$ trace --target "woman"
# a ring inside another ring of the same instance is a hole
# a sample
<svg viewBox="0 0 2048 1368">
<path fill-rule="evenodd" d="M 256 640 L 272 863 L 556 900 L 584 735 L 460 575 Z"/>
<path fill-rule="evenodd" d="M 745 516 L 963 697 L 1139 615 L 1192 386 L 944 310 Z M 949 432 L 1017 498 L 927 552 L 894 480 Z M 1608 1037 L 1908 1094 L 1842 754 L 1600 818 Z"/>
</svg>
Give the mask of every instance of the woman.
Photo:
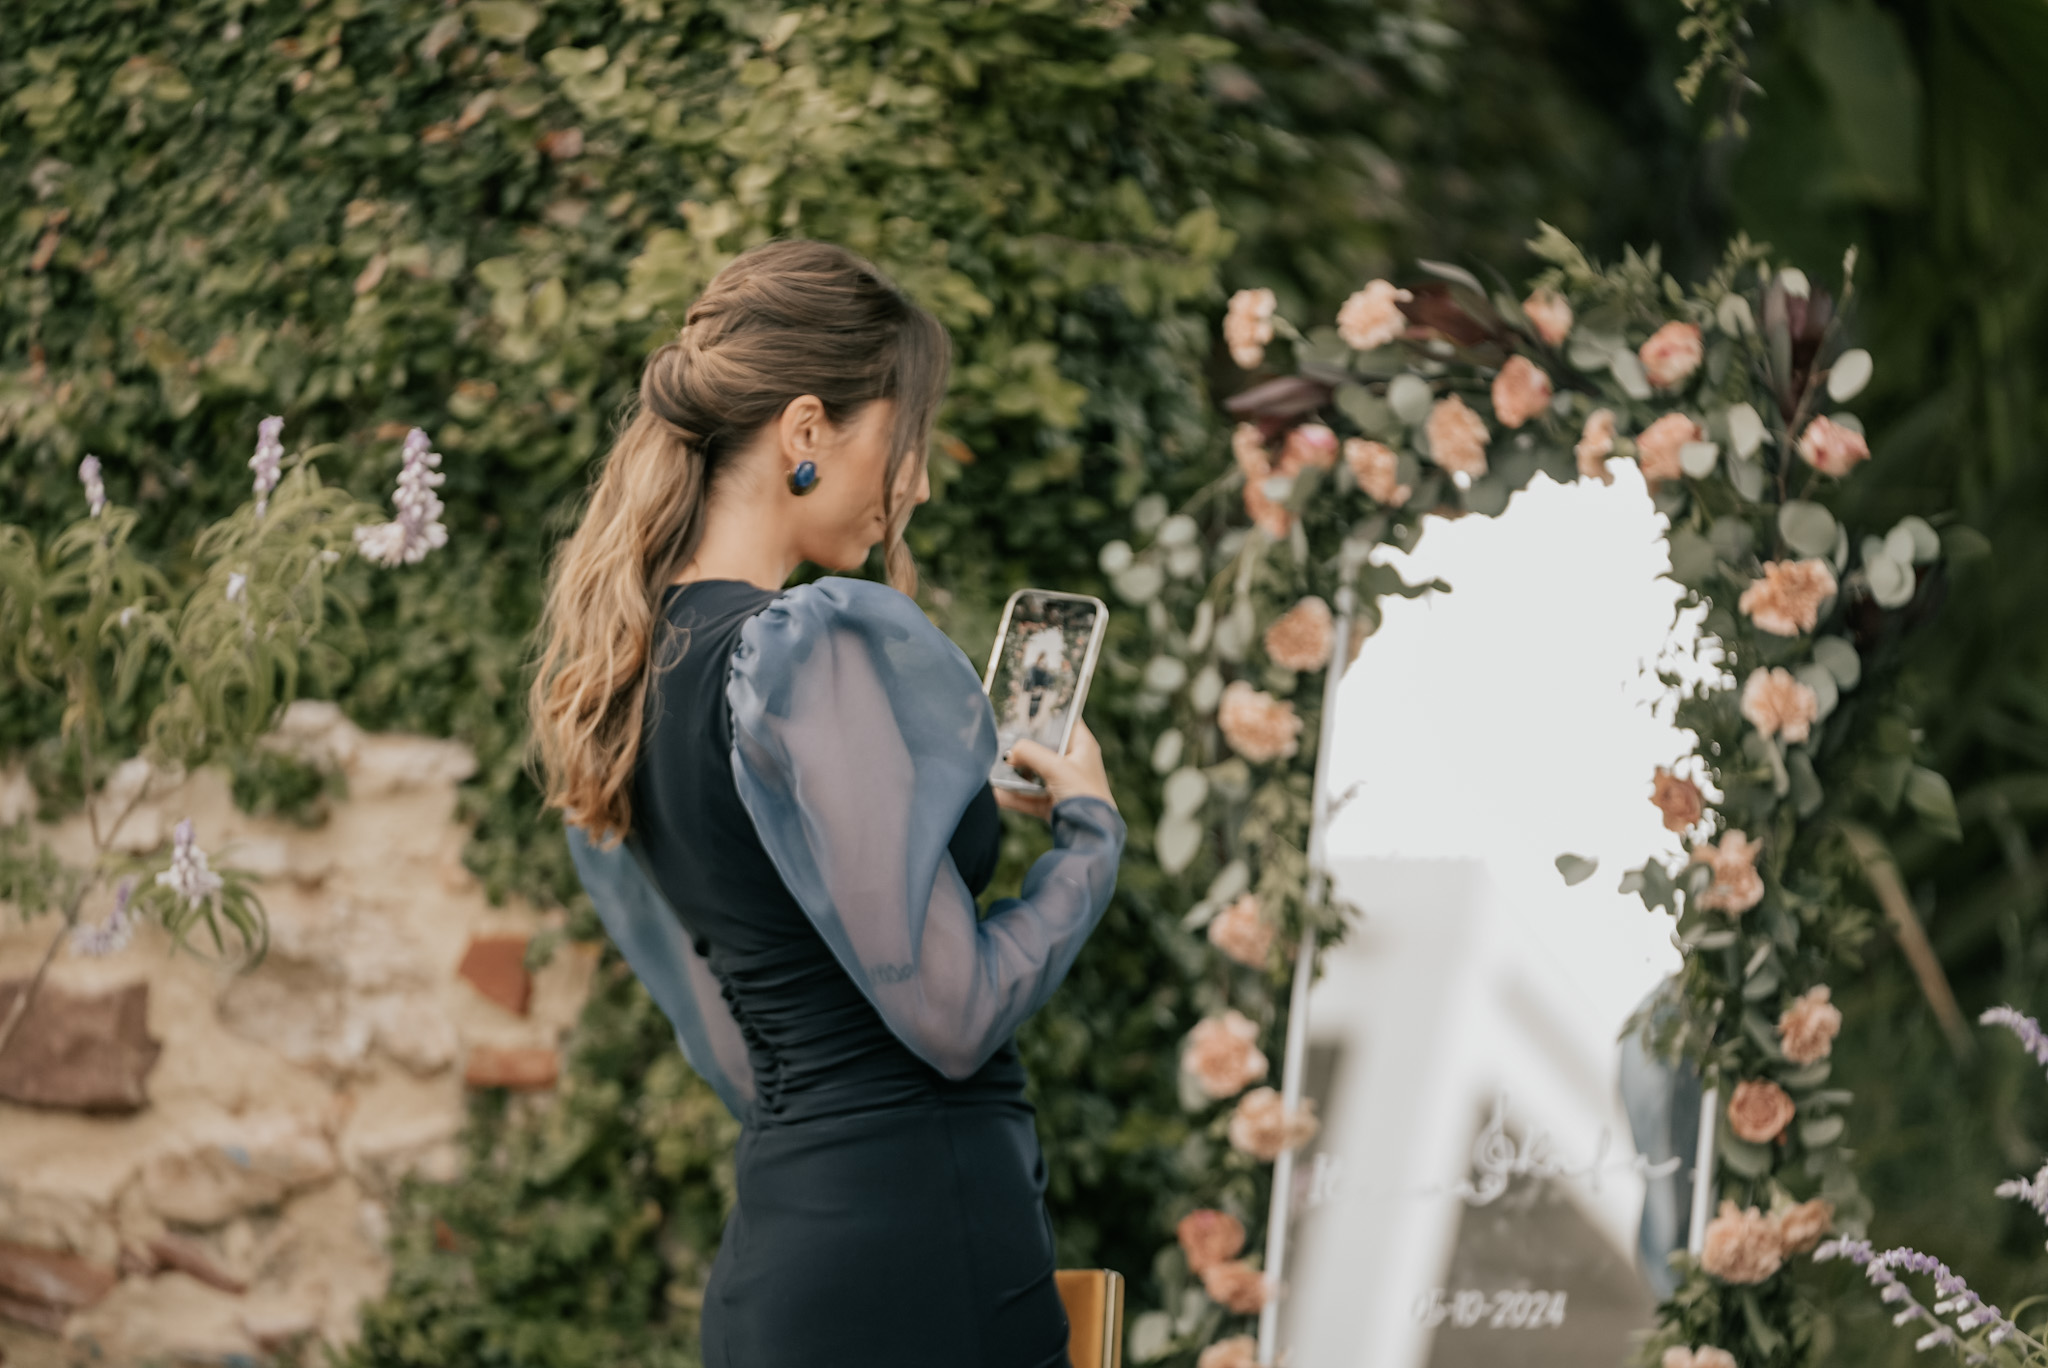
<svg viewBox="0 0 2048 1368">
<path fill-rule="evenodd" d="M 735 1201 L 706 1290 L 702 1329 L 707 1367 L 1034 1368 L 1068 1363 L 1040 1151 L 1012 1033 L 1052 993 L 1108 904 L 1124 836 L 1093 737 L 1080 726 L 1067 756 L 1022 740 L 1008 757 L 1044 780 L 1042 796 L 991 788 L 996 729 L 973 665 L 916 607 L 903 524 L 930 492 L 923 457 L 950 363 L 946 331 L 858 256 L 824 243 L 773 242 L 741 255 L 720 272 L 642 374 L 639 407 L 607 456 L 582 523 L 560 550 L 551 574 L 531 709 L 549 805 L 564 809 L 580 876 L 626 958 L 674 1023 L 685 1052 L 741 1119 Z M 1056 844 L 982 921 L 973 903 L 997 864 L 1000 805 L 1049 819 Z M 799 563 L 855 570 L 880 541 L 892 587 L 832 576 L 783 592 Z"/>
</svg>

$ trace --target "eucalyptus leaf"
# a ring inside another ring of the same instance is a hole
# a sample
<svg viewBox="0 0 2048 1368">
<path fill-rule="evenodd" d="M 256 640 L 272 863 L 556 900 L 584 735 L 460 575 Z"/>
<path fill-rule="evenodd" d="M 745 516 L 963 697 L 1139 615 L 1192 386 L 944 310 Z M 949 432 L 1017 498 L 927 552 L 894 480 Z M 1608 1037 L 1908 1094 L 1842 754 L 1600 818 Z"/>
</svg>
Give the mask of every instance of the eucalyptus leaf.
<svg viewBox="0 0 2048 1368">
<path fill-rule="evenodd" d="M 1916 515 L 1908 515 L 1899 522 L 1887 539 L 1888 547 L 1892 538 L 1903 536 L 1910 544 L 1910 560 L 1916 564 L 1929 563 L 1938 560 L 1942 553 L 1942 543 L 1939 535 L 1926 520 Z"/>
<path fill-rule="evenodd" d="M 1837 1116 L 1823 1116 L 1804 1121 L 1799 1127 L 1799 1135 L 1802 1143 L 1809 1149 L 1818 1149 L 1834 1143 L 1843 1133 L 1846 1127 L 1844 1118 Z"/>
<path fill-rule="evenodd" d="M 1767 431 L 1764 423 L 1753 406 L 1745 401 L 1731 406 L 1723 416 L 1735 455 L 1745 460 L 1754 455 L 1764 441 Z"/>
<path fill-rule="evenodd" d="M 1740 1139 L 1728 1129 L 1726 1121 L 1722 1118 L 1715 1153 L 1720 1163 L 1741 1176 L 1754 1179 L 1763 1177 L 1771 1171 L 1772 1157 L 1767 1147 Z"/>
<path fill-rule="evenodd" d="M 1486 294 L 1485 287 L 1472 273 L 1453 264 L 1440 261 L 1418 258 L 1416 262 L 1417 267 L 1430 274 L 1472 290 L 1483 298 Z"/>
<path fill-rule="evenodd" d="M 1944 776 L 1932 769 L 1915 766 L 1907 777 L 1904 796 L 1907 803 L 1938 833 L 1950 840 L 1961 840 L 1961 833 L 1955 801 L 1950 785 Z"/>
<path fill-rule="evenodd" d="M 1746 501 L 1754 503 L 1761 499 L 1765 491 L 1766 477 L 1760 462 L 1746 459 L 1732 459 L 1729 463 L 1729 478 L 1737 493 Z"/>
<path fill-rule="evenodd" d="M 1161 869 L 1169 875 L 1176 875 L 1185 870 L 1199 851 L 1202 835 L 1201 825 L 1189 816 L 1181 814 L 1169 814 L 1160 820 L 1154 832 L 1154 848 Z"/>
<path fill-rule="evenodd" d="M 1640 359 L 1634 352 L 1625 350 L 1615 353 L 1610 360 L 1610 369 L 1617 382 L 1629 397 L 1638 401 L 1646 401 L 1652 397 L 1652 388 Z"/>
<path fill-rule="evenodd" d="M 1226 903 L 1236 899 L 1248 890 L 1250 881 L 1249 867 L 1243 859 L 1234 859 L 1227 864 L 1215 876 L 1206 892 L 1206 898 L 1218 903 Z"/>
<path fill-rule="evenodd" d="M 1182 767 L 1170 774 L 1163 785 L 1162 798 L 1164 810 L 1169 816 L 1189 816 L 1198 811 L 1206 798 L 1209 787 L 1207 778 L 1198 768 Z"/>
<path fill-rule="evenodd" d="M 1842 691 L 1856 688 L 1861 678 L 1861 657 L 1853 644 L 1843 637 L 1831 635 L 1819 637 L 1814 643 L 1813 650 L 1815 661 L 1828 671 Z"/>
<path fill-rule="evenodd" d="M 1143 678 L 1145 687 L 1164 694 L 1170 694 L 1179 690 L 1188 678 L 1188 666 L 1180 659 L 1172 655 L 1162 654 L 1152 658 L 1145 667 Z"/>
<path fill-rule="evenodd" d="M 1786 765 L 1790 780 L 1789 795 L 1801 820 L 1812 817 L 1824 805 L 1825 793 L 1809 756 L 1803 748 L 1792 750 L 1786 757 Z"/>
<path fill-rule="evenodd" d="M 1151 766 L 1156 773 L 1168 773 L 1176 768 L 1184 749 L 1184 736 L 1178 728 L 1168 728 L 1160 733 L 1153 746 L 1150 758 Z"/>
<path fill-rule="evenodd" d="M 1866 349 L 1856 348 L 1843 353 L 1834 363 L 1829 372 L 1826 387 L 1830 398 L 1838 403 L 1847 402 L 1861 393 L 1871 379 L 1874 367 L 1871 355 Z"/>
<path fill-rule="evenodd" d="M 1839 701 L 1839 695 L 1837 683 L 1831 671 L 1817 662 L 1809 662 L 1797 666 L 1793 671 L 1795 677 L 1815 693 L 1818 707 L 1816 721 L 1823 720 L 1833 712 Z"/>
<path fill-rule="evenodd" d="M 1804 1091 L 1819 1087 L 1827 1081 L 1831 1073 L 1832 1061 L 1825 1058 L 1791 1070 L 1780 1075 L 1780 1084 L 1789 1090 Z"/>
<path fill-rule="evenodd" d="M 1911 601 L 1916 588 L 1916 577 L 1910 565 L 1892 559 L 1884 554 L 1874 559 L 1866 558 L 1865 571 L 1869 581 L 1872 596 L 1881 607 L 1898 608 Z"/>
<path fill-rule="evenodd" d="M 1130 566 L 1112 578 L 1112 584 L 1118 594 L 1133 604 L 1142 604 L 1156 597 L 1165 583 L 1165 573 L 1162 567 L 1148 562 L 1141 562 Z"/>
<path fill-rule="evenodd" d="M 1557 855 L 1554 863 L 1568 886 L 1574 886 L 1591 877 L 1598 869 L 1598 858 L 1591 858 L 1569 853 Z"/>
<path fill-rule="evenodd" d="M 1668 538 L 1668 550 L 1671 564 L 1670 577 L 1687 588 L 1700 589 L 1717 573 L 1716 552 L 1712 544 L 1689 528 L 1680 528 L 1673 531 Z"/>
<path fill-rule="evenodd" d="M 1394 378 L 1388 385 L 1387 401 L 1396 417 L 1411 427 L 1426 420 L 1434 402 L 1433 390 L 1427 381 L 1411 373 L 1405 373 Z"/>
<path fill-rule="evenodd" d="M 1394 425 L 1394 413 L 1387 400 L 1375 394 L 1365 386 L 1354 383 L 1346 383 L 1338 387 L 1334 396 L 1337 409 L 1367 435 L 1377 437 L 1386 435 Z"/>
<path fill-rule="evenodd" d="M 1778 518 L 1780 535 L 1793 550 L 1810 557 L 1826 556 L 1834 547 L 1837 537 L 1837 524 L 1831 513 L 1820 504 L 1802 500 L 1790 500 L 1780 507 Z"/>
<path fill-rule="evenodd" d="M 1681 469 L 1685 475 L 1695 479 L 1705 479 L 1712 474 L 1718 462 L 1719 448 L 1714 442 L 1696 441 L 1685 443 L 1680 447 L 1679 458 Z"/>
<path fill-rule="evenodd" d="M 1132 565 L 1136 555 L 1127 541 L 1117 539 L 1106 543 L 1098 554 L 1098 564 L 1103 573 L 1110 576 L 1118 575 Z"/>
<path fill-rule="evenodd" d="M 1189 701 L 1198 713 L 1207 714 L 1215 709 L 1225 686 L 1220 673 L 1213 664 L 1208 664 L 1196 674 L 1189 691 Z"/>
</svg>

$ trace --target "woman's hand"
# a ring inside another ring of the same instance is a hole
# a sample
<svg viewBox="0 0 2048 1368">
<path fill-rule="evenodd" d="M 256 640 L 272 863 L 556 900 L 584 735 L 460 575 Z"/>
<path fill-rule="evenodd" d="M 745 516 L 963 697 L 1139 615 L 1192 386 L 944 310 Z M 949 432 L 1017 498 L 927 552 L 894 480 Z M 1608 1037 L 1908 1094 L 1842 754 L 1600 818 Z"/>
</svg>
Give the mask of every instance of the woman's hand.
<svg viewBox="0 0 2048 1368">
<path fill-rule="evenodd" d="M 1017 741 L 1005 758 L 1016 769 L 1040 779 L 1046 786 L 1046 793 L 1033 794 L 997 787 L 994 791 L 999 807 L 1048 819 L 1053 806 L 1064 799 L 1076 797 L 1098 797 L 1115 808 L 1099 745 L 1084 721 L 1077 719 L 1066 755 L 1059 755 L 1043 744 L 1029 739 Z"/>
</svg>

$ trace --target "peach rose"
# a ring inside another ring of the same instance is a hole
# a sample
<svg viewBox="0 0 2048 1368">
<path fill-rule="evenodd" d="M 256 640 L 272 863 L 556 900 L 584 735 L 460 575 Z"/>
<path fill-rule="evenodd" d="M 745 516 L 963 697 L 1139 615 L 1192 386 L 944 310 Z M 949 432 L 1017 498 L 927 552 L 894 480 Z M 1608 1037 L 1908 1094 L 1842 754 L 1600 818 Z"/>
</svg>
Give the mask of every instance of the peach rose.
<svg viewBox="0 0 2048 1368">
<path fill-rule="evenodd" d="M 1483 419 L 1452 394 L 1436 402 L 1425 424 L 1425 430 L 1432 459 L 1439 466 L 1454 473 L 1462 473 L 1475 479 L 1486 474 L 1488 467 L 1485 449 L 1491 437 Z"/>
<path fill-rule="evenodd" d="M 1196 1368 L 1256 1368 L 1257 1352 L 1255 1338 L 1249 1335 L 1237 1335 L 1216 1342 L 1203 1349 L 1198 1357 Z"/>
<path fill-rule="evenodd" d="M 1726 1351 L 1712 1346 L 1687 1347 L 1676 1346 L 1666 1350 L 1660 1361 L 1660 1368 L 1737 1368 L 1736 1359 Z"/>
<path fill-rule="evenodd" d="M 1676 775 L 1664 767 L 1657 767 L 1654 772 L 1652 802 L 1662 813 L 1664 826 L 1672 832 L 1684 832 L 1699 822 L 1703 814 L 1703 800 L 1699 789 L 1691 780 Z"/>
<path fill-rule="evenodd" d="M 1380 442 L 1354 437 L 1345 440 L 1342 450 L 1344 458 L 1359 486 L 1366 494 L 1381 504 L 1397 507 L 1406 503 L 1413 493 L 1412 488 L 1398 482 L 1399 458 L 1393 450 Z"/>
<path fill-rule="evenodd" d="M 1798 440 L 1797 447 L 1800 456 L 1819 471 L 1838 478 L 1844 476 L 1856 465 L 1870 457 L 1870 451 L 1863 436 L 1825 416 L 1818 416 L 1810 422 Z"/>
<path fill-rule="evenodd" d="M 1260 1087 L 1244 1095 L 1237 1104 L 1228 1127 L 1229 1142 L 1239 1151 L 1265 1162 L 1274 1162 L 1283 1151 L 1296 1147 L 1314 1136 L 1320 1125 L 1313 1114 L 1313 1104 L 1307 1100 L 1291 1114 L 1284 1109 L 1281 1094 L 1270 1087 Z"/>
<path fill-rule="evenodd" d="M 1225 688 L 1218 707 L 1217 723 L 1230 747 L 1245 759 L 1257 763 L 1292 757 L 1298 751 L 1298 737 L 1303 725 L 1291 704 L 1277 699 L 1242 680 L 1235 680 Z"/>
<path fill-rule="evenodd" d="M 1190 1270 L 1198 1274 L 1210 1266 L 1236 1257 L 1244 1247 L 1246 1232 L 1241 1222 L 1232 1215 L 1212 1209 L 1198 1209 L 1183 1217 L 1177 1225 L 1176 1233 Z"/>
<path fill-rule="evenodd" d="M 1273 290 L 1263 289 L 1238 290 L 1231 298 L 1223 325 L 1224 337 L 1234 363 L 1245 369 L 1255 368 L 1262 362 L 1266 345 L 1274 335 L 1273 317 L 1277 304 Z"/>
<path fill-rule="evenodd" d="M 1258 1026 L 1233 1008 L 1219 1015 L 1205 1018 L 1191 1030 L 1182 1051 L 1181 1066 L 1212 1100 L 1233 1097 L 1250 1084 L 1267 1076 L 1268 1060 L 1257 1046 Z"/>
<path fill-rule="evenodd" d="M 1532 293 L 1523 303 L 1524 312 L 1545 344 L 1552 347 L 1560 345 L 1569 334 L 1574 323 L 1573 309 L 1563 296 L 1548 287 Z"/>
<path fill-rule="evenodd" d="M 1782 1264 L 1782 1248 L 1775 1223 L 1753 1207 L 1739 1212 L 1732 1201 L 1725 1200 L 1705 1232 L 1700 1264 L 1709 1274 L 1725 1282 L 1741 1284 L 1761 1283 L 1775 1274 Z"/>
<path fill-rule="evenodd" d="M 1671 412 L 1657 419 L 1637 437 L 1638 462 L 1646 479 L 1653 483 L 1678 479 L 1683 473 L 1679 457 L 1680 450 L 1686 443 L 1705 439 L 1704 431 L 1693 419 L 1681 413 Z"/>
<path fill-rule="evenodd" d="M 1693 851 L 1692 863 L 1709 863 L 1713 872 L 1712 884 L 1698 899 L 1703 908 L 1723 910 L 1737 917 L 1760 902 L 1765 891 L 1762 879 L 1754 864 L 1761 849 L 1761 843 L 1749 841 L 1742 830 L 1732 829 L 1725 833 L 1719 843 L 1700 846 Z"/>
<path fill-rule="evenodd" d="M 1776 1029 L 1786 1058 L 1798 1065 L 1811 1064 L 1830 1055 L 1833 1041 L 1842 1026 L 1842 1013 L 1830 1003 L 1831 991 L 1826 985 L 1818 985 L 1794 1000 L 1780 1017 Z"/>
<path fill-rule="evenodd" d="M 1271 624 L 1264 635 L 1265 651 L 1275 664 L 1290 670 L 1319 670 L 1328 662 L 1333 644 L 1333 620 L 1328 604 L 1319 596 L 1307 596 Z"/>
<path fill-rule="evenodd" d="M 1207 930 L 1209 941 L 1231 959 L 1248 967 L 1259 968 L 1265 965 L 1275 929 L 1263 918 L 1259 898 L 1246 893 L 1210 919 Z"/>
<path fill-rule="evenodd" d="M 1755 670 L 1745 683 L 1740 703 L 1741 714 L 1767 736 L 1781 735 L 1787 743 L 1805 742 L 1818 715 L 1818 698 L 1814 691 L 1781 666 Z"/>
<path fill-rule="evenodd" d="M 1243 492 L 1243 502 L 1248 516 L 1254 524 L 1273 541 L 1285 540 L 1290 534 L 1294 524 L 1294 514 L 1284 503 L 1275 500 L 1266 494 L 1263 477 L 1247 480 Z"/>
<path fill-rule="evenodd" d="M 1319 423 L 1304 423 L 1287 432 L 1278 469 L 1283 473 L 1291 474 L 1303 468 L 1330 469 L 1335 465 L 1338 455 L 1338 440 L 1331 428 Z"/>
<path fill-rule="evenodd" d="M 1763 577 L 1746 587 L 1738 602 L 1739 609 L 1750 616 L 1760 629 L 1778 636 L 1794 637 L 1816 627 L 1820 605 L 1837 592 L 1837 583 L 1831 569 L 1825 560 L 1810 558 L 1797 561 L 1771 561 L 1762 566 Z"/>
<path fill-rule="evenodd" d="M 1273 472 L 1265 439 L 1257 424 L 1241 423 L 1234 428 L 1232 436 L 1232 450 L 1234 459 L 1249 481 L 1262 478 Z"/>
<path fill-rule="evenodd" d="M 1411 291 L 1397 288 L 1384 279 L 1375 279 L 1349 297 L 1341 307 L 1337 320 L 1338 333 L 1346 345 L 1361 351 L 1377 348 L 1395 340 L 1405 329 L 1407 321 L 1397 304 L 1413 299 Z"/>
<path fill-rule="evenodd" d="M 1574 447 L 1580 477 L 1600 479 L 1603 484 L 1612 485 L 1614 477 L 1607 468 L 1607 458 L 1614 450 L 1616 430 L 1616 416 L 1611 410 L 1602 407 L 1589 415 L 1583 428 L 1581 438 Z"/>
<path fill-rule="evenodd" d="M 1731 1128 L 1738 1137 L 1751 1143 L 1766 1144 L 1777 1139 L 1794 1117 L 1795 1107 L 1791 1098 L 1780 1086 L 1767 1080 L 1745 1080 L 1737 1085 L 1727 1107 L 1727 1113 Z"/>
<path fill-rule="evenodd" d="M 1646 374 L 1653 386 L 1667 390 L 1678 386 L 1698 369 L 1703 356 L 1701 329 L 1696 324 L 1671 322 L 1658 329 L 1639 349 L 1639 356 Z"/>
<path fill-rule="evenodd" d="M 1553 396 L 1552 384 L 1547 374 L 1524 357 L 1518 355 L 1509 359 L 1497 374 L 1492 384 L 1491 395 L 1496 418 L 1508 429 L 1518 428 L 1547 409 Z"/>
<path fill-rule="evenodd" d="M 1833 1207 L 1823 1199 L 1814 1199 L 1772 1213 L 1781 1248 L 1785 1254 L 1805 1253 L 1813 1249 L 1832 1228 Z"/>
<path fill-rule="evenodd" d="M 1249 1314 L 1261 1311 L 1268 1297 L 1268 1286 L 1264 1275 L 1241 1260 L 1231 1260 L 1210 1266 L 1200 1274 L 1207 1295 L 1235 1314 Z"/>
</svg>

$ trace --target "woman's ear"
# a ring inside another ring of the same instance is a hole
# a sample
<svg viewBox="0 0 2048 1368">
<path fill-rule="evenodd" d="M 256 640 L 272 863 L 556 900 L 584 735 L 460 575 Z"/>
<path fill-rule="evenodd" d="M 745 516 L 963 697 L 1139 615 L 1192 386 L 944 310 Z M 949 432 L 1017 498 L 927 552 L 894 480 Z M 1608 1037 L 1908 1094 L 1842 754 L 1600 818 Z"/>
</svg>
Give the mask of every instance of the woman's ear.
<svg viewBox="0 0 2048 1368">
<path fill-rule="evenodd" d="M 816 460 L 826 443 L 827 416 L 822 401 L 815 396 L 806 394 L 793 399 L 783 410 L 777 425 L 783 450 L 796 460 Z"/>
</svg>

